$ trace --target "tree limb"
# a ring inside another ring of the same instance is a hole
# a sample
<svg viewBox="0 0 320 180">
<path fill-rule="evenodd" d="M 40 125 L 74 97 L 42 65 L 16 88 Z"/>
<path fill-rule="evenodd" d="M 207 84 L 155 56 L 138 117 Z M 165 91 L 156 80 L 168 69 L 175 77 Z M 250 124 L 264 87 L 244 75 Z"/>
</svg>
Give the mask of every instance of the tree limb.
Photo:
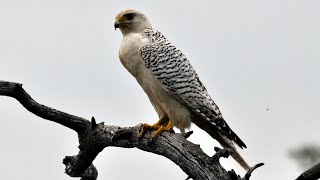
<svg viewBox="0 0 320 180">
<path fill-rule="evenodd" d="M 142 124 L 132 127 L 122 127 L 110 125 L 104 125 L 104 123 L 97 124 L 94 118 L 90 121 L 80 117 L 68 114 L 40 104 L 31 98 L 31 96 L 23 89 L 21 84 L 10 82 L 0 81 L 0 95 L 12 97 L 19 101 L 27 110 L 36 115 L 43 118 L 60 124 L 74 130 L 78 133 L 79 141 L 79 151 L 78 155 L 72 156 L 66 156 L 63 161 L 66 166 L 66 173 L 72 177 L 81 177 L 82 180 L 96 180 L 98 175 L 96 168 L 91 164 L 97 155 L 106 147 L 112 146 L 126 148 L 137 148 L 141 150 L 164 156 L 171 160 L 176 164 L 191 178 L 195 180 L 234 180 L 226 170 L 219 164 L 219 157 L 228 157 L 230 152 L 227 150 L 216 149 L 217 153 L 212 157 L 210 157 L 202 151 L 199 145 L 196 145 L 186 140 L 192 133 L 181 134 L 175 133 L 163 132 L 155 141 L 151 141 L 152 132 L 148 132 L 143 138 L 139 139 L 138 135 L 142 128 Z M 255 166 L 250 172 L 246 179 L 249 179 L 251 172 L 257 167 Z"/>
<path fill-rule="evenodd" d="M 320 163 L 312 167 L 300 175 L 296 180 L 316 180 L 320 178 Z"/>
<path fill-rule="evenodd" d="M 74 130 L 78 132 L 85 129 L 88 125 L 89 122 L 83 118 L 68 114 L 69 113 L 62 112 L 46 106 L 39 103 L 32 99 L 30 95 L 22 88 L 22 84 L 15 83 L 3 81 L 0 81 L 0 95 L 12 97 L 19 101 L 27 110 L 36 115 L 42 118 L 58 123 Z"/>
</svg>

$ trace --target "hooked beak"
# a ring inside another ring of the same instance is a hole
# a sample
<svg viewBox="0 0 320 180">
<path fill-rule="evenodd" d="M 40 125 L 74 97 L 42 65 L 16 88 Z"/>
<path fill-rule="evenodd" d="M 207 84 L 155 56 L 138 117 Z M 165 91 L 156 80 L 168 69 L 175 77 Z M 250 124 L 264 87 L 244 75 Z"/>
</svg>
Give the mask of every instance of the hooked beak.
<svg viewBox="0 0 320 180">
<path fill-rule="evenodd" d="M 114 24 L 115 31 L 118 27 L 119 28 L 122 24 L 122 23 L 118 21 L 117 20 Z"/>
</svg>

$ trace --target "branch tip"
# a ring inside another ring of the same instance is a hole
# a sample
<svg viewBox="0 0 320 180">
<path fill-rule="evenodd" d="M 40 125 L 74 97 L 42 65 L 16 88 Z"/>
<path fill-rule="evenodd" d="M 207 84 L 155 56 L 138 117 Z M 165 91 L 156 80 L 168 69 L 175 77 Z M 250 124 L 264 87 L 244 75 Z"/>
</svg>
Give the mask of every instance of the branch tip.
<svg viewBox="0 0 320 180">
<path fill-rule="evenodd" d="M 243 178 L 242 178 L 238 175 L 236 173 L 233 169 L 230 171 L 228 171 L 229 176 L 231 180 L 249 180 L 253 171 L 259 167 L 263 166 L 264 164 L 265 163 L 261 163 L 257 164 L 249 169 Z"/>
<path fill-rule="evenodd" d="M 91 121 L 91 128 L 94 129 L 97 125 L 95 118 L 92 116 Z"/>
<path fill-rule="evenodd" d="M 250 177 L 253 171 L 258 168 L 264 165 L 264 163 L 259 163 L 249 169 L 247 173 L 245 175 L 243 179 L 245 180 L 249 180 Z"/>
<path fill-rule="evenodd" d="M 215 152 L 217 152 L 221 150 L 222 149 L 218 147 L 214 147 Z"/>
<path fill-rule="evenodd" d="M 237 174 L 232 168 L 230 171 L 228 171 L 229 176 L 231 180 L 241 180 L 241 177 L 238 175 Z"/>
<path fill-rule="evenodd" d="M 185 139 L 189 138 L 193 133 L 193 131 L 189 131 L 183 134 L 183 135 Z"/>
<path fill-rule="evenodd" d="M 65 156 L 65 158 L 63 160 L 63 164 L 67 165 L 68 164 L 72 161 L 73 156 Z"/>
<path fill-rule="evenodd" d="M 96 180 L 98 175 L 98 171 L 97 170 L 94 166 L 93 164 L 92 164 L 86 168 L 83 172 L 79 174 L 74 171 L 74 165 L 76 160 L 76 156 L 66 156 L 63 160 L 63 165 L 64 163 L 66 167 L 65 169 L 65 173 L 72 177 L 81 177 L 82 180 Z"/>
</svg>

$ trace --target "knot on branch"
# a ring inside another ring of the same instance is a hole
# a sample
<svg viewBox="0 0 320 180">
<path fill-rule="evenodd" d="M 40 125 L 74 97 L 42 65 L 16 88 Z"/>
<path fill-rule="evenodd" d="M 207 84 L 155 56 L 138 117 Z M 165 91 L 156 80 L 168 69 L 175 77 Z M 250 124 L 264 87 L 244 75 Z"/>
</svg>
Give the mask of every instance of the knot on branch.
<svg viewBox="0 0 320 180">
<path fill-rule="evenodd" d="M 75 156 L 66 156 L 63 160 L 63 164 L 67 165 L 66 166 L 65 171 L 65 173 L 72 177 L 81 177 L 81 180 L 96 180 L 98 175 L 98 171 L 97 170 L 92 163 L 87 169 L 86 169 L 81 173 L 79 174 L 73 171 L 74 168 L 73 167 L 75 164 L 77 157 Z"/>
<path fill-rule="evenodd" d="M 221 157 L 228 158 L 230 156 L 231 152 L 231 150 L 227 149 L 222 149 L 218 147 L 214 147 L 214 149 L 216 152 L 210 159 L 210 160 L 213 164 L 213 162 L 218 162 Z"/>
<path fill-rule="evenodd" d="M 114 142 L 122 140 L 132 140 L 132 136 L 134 135 L 134 129 L 129 129 L 123 128 L 125 129 L 119 129 L 115 132 L 111 138 L 111 141 Z"/>
</svg>

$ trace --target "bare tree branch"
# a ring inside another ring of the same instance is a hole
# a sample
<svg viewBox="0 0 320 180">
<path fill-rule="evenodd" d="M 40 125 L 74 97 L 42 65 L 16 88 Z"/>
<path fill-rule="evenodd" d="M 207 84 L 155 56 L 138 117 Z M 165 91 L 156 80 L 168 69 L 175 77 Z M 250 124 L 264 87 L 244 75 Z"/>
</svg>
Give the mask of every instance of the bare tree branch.
<svg viewBox="0 0 320 180">
<path fill-rule="evenodd" d="M 237 180 L 219 164 L 219 157 L 228 157 L 230 153 L 228 150 L 216 149 L 217 153 L 212 157 L 210 157 L 202 151 L 199 145 L 196 145 L 186 140 L 192 133 L 183 134 L 164 132 L 155 141 L 151 141 L 151 132 L 147 133 L 143 138 L 139 139 L 138 134 L 141 130 L 142 124 L 132 127 L 122 127 L 110 125 L 104 125 L 104 123 L 97 124 L 94 118 L 90 121 L 83 118 L 68 114 L 40 104 L 31 98 L 31 96 L 23 89 L 21 84 L 10 82 L 0 81 L 0 95 L 12 97 L 16 99 L 28 110 L 34 114 L 45 119 L 58 123 L 76 131 L 79 138 L 79 151 L 78 155 L 65 157 L 63 162 L 66 166 L 66 173 L 72 177 L 81 177 L 82 180 L 97 180 L 98 172 L 92 163 L 99 153 L 106 147 L 112 146 L 126 148 L 136 148 L 166 157 L 176 164 L 191 178 L 197 180 Z M 246 177 L 248 180 L 252 172 L 258 166 L 254 166 Z"/>
<path fill-rule="evenodd" d="M 296 180 L 316 180 L 320 178 L 320 163 L 316 165 L 311 168 L 300 175 Z"/>
<path fill-rule="evenodd" d="M 88 125 L 89 121 L 86 120 L 82 118 L 59 111 L 41 104 L 32 99 L 30 95 L 22 88 L 22 84 L 15 83 L 3 81 L 0 81 L 0 95 L 12 97 L 19 101 L 27 110 L 36 115 L 42 118 L 58 123 L 74 130 L 78 132 L 79 131 L 84 130 Z"/>
</svg>

